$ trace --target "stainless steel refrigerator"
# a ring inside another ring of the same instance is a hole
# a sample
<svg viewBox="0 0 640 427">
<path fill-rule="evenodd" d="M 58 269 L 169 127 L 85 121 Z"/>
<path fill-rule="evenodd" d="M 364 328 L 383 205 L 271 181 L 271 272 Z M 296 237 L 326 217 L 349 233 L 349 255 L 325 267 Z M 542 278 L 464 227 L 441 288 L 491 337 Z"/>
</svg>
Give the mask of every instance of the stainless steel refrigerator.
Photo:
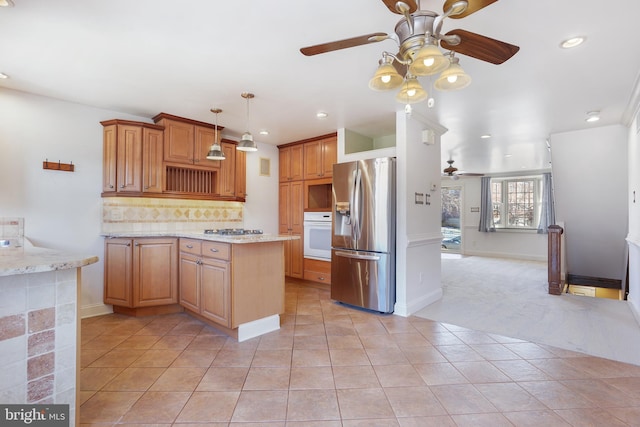
<svg viewBox="0 0 640 427">
<path fill-rule="evenodd" d="M 331 299 L 344 303 L 380 312 L 389 313 L 393 312 L 395 301 L 395 275 L 396 165 L 395 157 L 363 160 L 333 165 L 332 204 L 333 214 L 332 233 L 331 279 Z"/>
</svg>

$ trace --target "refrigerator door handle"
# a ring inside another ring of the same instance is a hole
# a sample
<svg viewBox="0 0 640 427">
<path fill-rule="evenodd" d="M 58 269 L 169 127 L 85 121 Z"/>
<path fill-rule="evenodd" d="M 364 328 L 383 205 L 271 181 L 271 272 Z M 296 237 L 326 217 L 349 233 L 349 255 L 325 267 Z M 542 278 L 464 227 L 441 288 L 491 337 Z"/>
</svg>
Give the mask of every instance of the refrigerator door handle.
<svg viewBox="0 0 640 427">
<path fill-rule="evenodd" d="M 380 260 L 380 256 L 374 255 L 367 255 L 349 252 L 341 251 L 334 251 L 335 255 L 338 256 L 348 258 L 364 260 L 378 261 Z"/>
<path fill-rule="evenodd" d="M 359 240 L 361 236 L 361 214 L 362 210 L 361 201 L 361 192 L 362 188 L 361 177 L 361 171 L 359 167 L 356 171 L 356 174 L 354 182 L 354 187 L 353 196 L 354 200 L 352 206 L 354 221 L 353 234 L 354 240 Z"/>
</svg>

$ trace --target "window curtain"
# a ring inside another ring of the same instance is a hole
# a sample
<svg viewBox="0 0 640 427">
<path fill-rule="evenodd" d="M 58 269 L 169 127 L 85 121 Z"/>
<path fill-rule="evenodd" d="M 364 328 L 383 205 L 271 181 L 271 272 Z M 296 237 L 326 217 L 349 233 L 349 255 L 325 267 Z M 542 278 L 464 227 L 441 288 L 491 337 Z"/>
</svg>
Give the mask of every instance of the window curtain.
<svg viewBox="0 0 640 427">
<path fill-rule="evenodd" d="M 481 190 L 480 213 L 480 222 L 478 231 L 483 232 L 491 232 L 495 231 L 493 220 L 493 207 L 491 191 L 491 177 L 481 177 Z"/>
<path fill-rule="evenodd" d="M 540 220 L 537 230 L 537 234 L 544 234 L 548 233 L 548 227 L 555 224 L 555 210 L 553 192 L 553 185 L 551 173 L 542 173 L 542 198 Z"/>
</svg>

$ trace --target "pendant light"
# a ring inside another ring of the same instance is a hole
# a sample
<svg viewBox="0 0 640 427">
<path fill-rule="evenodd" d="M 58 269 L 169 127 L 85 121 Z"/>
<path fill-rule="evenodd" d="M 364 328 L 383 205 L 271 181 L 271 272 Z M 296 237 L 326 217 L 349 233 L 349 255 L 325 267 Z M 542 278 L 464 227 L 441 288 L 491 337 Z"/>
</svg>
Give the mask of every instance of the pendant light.
<svg viewBox="0 0 640 427">
<path fill-rule="evenodd" d="M 209 111 L 215 114 L 216 119 L 215 120 L 214 142 L 211 146 L 206 158 L 210 160 L 225 160 L 226 158 L 223 152 L 222 152 L 218 137 L 218 114 L 223 110 L 218 108 L 214 108 Z"/>
<path fill-rule="evenodd" d="M 250 152 L 257 151 L 257 146 L 253 140 L 253 136 L 249 131 L 249 100 L 253 98 L 255 94 L 244 92 L 240 95 L 247 100 L 247 128 L 246 132 L 242 136 L 242 138 L 239 142 L 237 146 L 237 150 Z"/>
</svg>

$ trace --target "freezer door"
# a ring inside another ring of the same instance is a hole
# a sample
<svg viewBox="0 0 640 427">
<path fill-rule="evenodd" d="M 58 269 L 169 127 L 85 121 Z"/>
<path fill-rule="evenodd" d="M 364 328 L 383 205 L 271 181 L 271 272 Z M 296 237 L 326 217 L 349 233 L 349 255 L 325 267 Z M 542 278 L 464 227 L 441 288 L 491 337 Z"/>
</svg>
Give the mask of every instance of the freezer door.
<svg viewBox="0 0 640 427">
<path fill-rule="evenodd" d="M 334 164 L 333 169 L 332 199 L 333 213 L 332 236 L 331 247 L 350 249 L 355 249 L 355 242 L 352 235 L 354 223 L 353 219 L 354 188 L 357 172 L 357 163 L 353 162 L 348 163 Z"/>
<path fill-rule="evenodd" d="M 332 253 L 331 276 L 332 280 L 331 287 L 331 299 L 355 306 L 386 313 L 393 312 L 395 300 L 395 270 L 392 255 L 384 253 L 376 253 L 359 251 L 337 250 L 333 249 Z"/>
</svg>

